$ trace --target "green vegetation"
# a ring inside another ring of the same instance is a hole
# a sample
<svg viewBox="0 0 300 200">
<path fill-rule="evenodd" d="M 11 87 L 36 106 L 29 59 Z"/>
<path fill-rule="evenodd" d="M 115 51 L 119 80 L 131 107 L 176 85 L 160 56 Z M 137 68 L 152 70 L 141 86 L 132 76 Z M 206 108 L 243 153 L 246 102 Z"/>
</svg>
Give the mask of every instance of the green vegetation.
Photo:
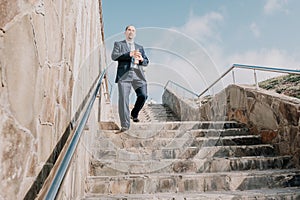
<svg viewBox="0 0 300 200">
<path fill-rule="evenodd" d="M 267 90 L 272 90 L 280 94 L 283 94 L 288 96 L 295 97 L 300 99 L 300 75 L 296 75 L 292 74 L 290 75 L 280 76 L 263 81 L 259 83 L 259 87 L 260 87 Z"/>
</svg>

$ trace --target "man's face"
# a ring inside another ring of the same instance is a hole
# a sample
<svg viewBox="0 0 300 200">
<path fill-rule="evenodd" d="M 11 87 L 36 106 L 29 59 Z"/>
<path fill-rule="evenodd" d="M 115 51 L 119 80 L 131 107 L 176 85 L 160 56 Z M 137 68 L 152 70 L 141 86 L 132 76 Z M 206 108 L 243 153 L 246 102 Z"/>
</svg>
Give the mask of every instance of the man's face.
<svg viewBox="0 0 300 200">
<path fill-rule="evenodd" d="M 131 40 L 135 38 L 134 37 L 136 36 L 136 30 L 134 26 L 129 26 L 125 32 L 125 35 L 127 40 Z"/>
</svg>

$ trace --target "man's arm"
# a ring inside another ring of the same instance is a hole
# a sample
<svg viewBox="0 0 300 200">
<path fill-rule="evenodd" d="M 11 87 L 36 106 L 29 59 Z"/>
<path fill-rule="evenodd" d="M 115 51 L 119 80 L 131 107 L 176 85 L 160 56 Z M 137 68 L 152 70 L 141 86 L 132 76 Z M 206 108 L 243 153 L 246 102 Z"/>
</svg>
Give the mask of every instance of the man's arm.
<svg viewBox="0 0 300 200">
<path fill-rule="evenodd" d="M 115 41 L 114 46 L 111 56 L 112 60 L 117 61 L 129 61 L 131 60 L 130 53 L 131 52 L 127 52 L 125 53 L 121 52 L 121 46 L 120 42 L 116 42 Z"/>
<path fill-rule="evenodd" d="M 144 50 L 142 46 L 140 50 L 143 60 L 139 62 L 139 65 L 147 66 L 149 64 L 149 60 L 146 55 Z"/>
</svg>

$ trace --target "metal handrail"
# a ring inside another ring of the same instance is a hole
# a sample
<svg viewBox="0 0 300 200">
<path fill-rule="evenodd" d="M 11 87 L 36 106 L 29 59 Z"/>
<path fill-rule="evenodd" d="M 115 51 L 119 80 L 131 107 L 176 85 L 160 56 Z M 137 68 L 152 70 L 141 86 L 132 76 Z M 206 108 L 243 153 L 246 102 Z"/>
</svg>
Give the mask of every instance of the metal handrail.
<svg viewBox="0 0 300 200">
<path fill-rule="evenodd" d="M 190 93 L 199 98 L 200 97 L 204 94 L 218 82 L 230 72 L 234 70 L 234 68 L 249 69 L 254 70 L 254 75 L 256 86 L 258 89 L 258 84 L 256 74 L 256 70 L 261 71 L 276 72 L 281 73 L 296 74 L 300 75 L 300 70 L 296 70 L 279 68 L 267 67 L 263 66 L 249 65 L 237 64 L 233 64 L 230 68 L 217 79 L 201 93 L 197 94 L 196 93 L 191 91 L 183 86 L 179 85 L 179 84 L 174 82 L 170 80 L 167 83 L 165 87 L 166 88 L 169 83 L 170 82 L 175 85 Z M 233 82 L 235 83 L 234 73 L 233 76 Z"/>
<path fill-rule="evenodd" d="M 199 94 L 197 94 L 192 91 L 188 89 L 183 86 L 182 86 L 179 84 L 171 80 L 168 80 L 164 88 L 165 90 L 169 84 L 173 84 L 177 86 L 178 87 L 179 87 L 193 95 L 197 96 Z"/>
<path fill-rule="evenodd" d="M 233 67 L 236 68 L 254 69 L 256 69 L 262 71 L 277 72 L 282 73 L 299 74 L 300 74 L 300 70 L 296 70 L 280 68 L 267 67 L 263 66 L 249 65 L 237 64 L 233 64 Z"/>
<path fill-rule="evenodd" d="M 262 66 L 248 65 L 237 64 L 233 64 L 232 67 L 231 67 L 214 82 L 202 92 L 198 95 L 197 96 L 198 98 L 204 94 L 205 93 L 218 82 L 231 71 L 235 68 L 247 69 L 251 69 L 254 70 L 254 75 L 256 86 L 258 89 L 258 84 L 256 75 L 256 71 L 255 70 L 263 71 L 276 72 L 283 73 L 296 74 L 300 74 L 300 70 L 294 70 L 279 68 L 266 67 Z M 234 80 L 233 80 L 234 82 L 236 81 Z"/>
<path fill-rule="evenodd" d="M 101 92 L 100 88 L 103 79 L 107 69 L 108 68 L 104 69 L 100 76 L 95 90 L 86 109 L 80 122 L 73 135 L 70 143 L 68 147 L 61 163 L 58 168 L 57 172 L 56 172 L 54 177 L 45 197 L 45 199 L 50 200 L 54 200 L 56 196 L 66 173 L 68 167 L 75 151 L 85 126 L 91 111 L 91 109 L 94 103 L 97 96 L 98 92 Z"/>
</svg>

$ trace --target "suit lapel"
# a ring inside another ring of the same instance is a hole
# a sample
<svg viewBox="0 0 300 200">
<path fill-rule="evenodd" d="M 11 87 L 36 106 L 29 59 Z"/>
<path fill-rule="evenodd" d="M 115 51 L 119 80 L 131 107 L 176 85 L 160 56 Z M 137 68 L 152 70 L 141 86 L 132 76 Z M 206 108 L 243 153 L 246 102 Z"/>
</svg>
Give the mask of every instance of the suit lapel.
<svg viewBox="0 0 300 200">
<path fill-rule="evenodd" d="M 135 49 L 136 51 L 138 48 L 138 47 L 136 43 L 134 43 Z"/>
<path fill-rule="evenodd" d="M 127 51 L 131 51 L 130 50 L 126 41 L 127 40 L 123 40 L 122 43 L 122 44 Z M 134 41 L 135 50 L 137 50 L 139 47 Z"/>
<path fill-rule="evenodd" d="M 124 48 L 125 48 L 126 52 L 130 51 L 130 50 L 125 39 L 124 41 L 123 39 L 122 44 Z"/>
</svg>

